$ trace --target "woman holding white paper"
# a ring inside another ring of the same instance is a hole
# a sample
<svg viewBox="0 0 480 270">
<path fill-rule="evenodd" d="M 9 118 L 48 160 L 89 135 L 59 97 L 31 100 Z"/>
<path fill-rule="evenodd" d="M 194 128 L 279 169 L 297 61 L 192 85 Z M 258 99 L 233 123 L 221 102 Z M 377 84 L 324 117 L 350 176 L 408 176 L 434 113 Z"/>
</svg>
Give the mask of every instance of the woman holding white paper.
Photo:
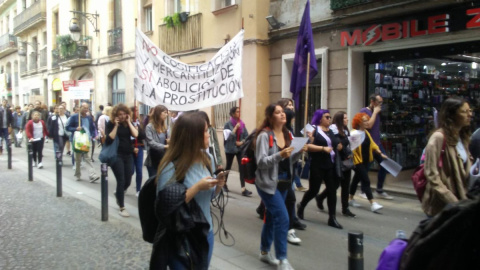
<svg viewBox="0 0 480 270">
<path fill-rule="evenodd" d="M 373 160 L 374 152 L 386 160 L 387 156 L 383 154 L 377 144 L 373 140 L 367 130 L 370 117 L 365 113 L 357 113 L 352 120 L 353 131 L 358 130 L 358 132 L 365 133 L 364 139 L 360 146 L 359 146 L 353 150 L 355 168 L 354 169 L 355 173 L 350 188 L 349 205 L 355 207 L 361 206 L 354 200 L 355 191 L 356 193 L 358 183 L 361 182 L 362 188 L 366 195 L 371 205 L 371 211 L 375 212 L 383 208 L 383 206 L 374 201 L 370 185 L 370 180 L 368 176 L 368 171 L 369 165 Z"/>
</svg>

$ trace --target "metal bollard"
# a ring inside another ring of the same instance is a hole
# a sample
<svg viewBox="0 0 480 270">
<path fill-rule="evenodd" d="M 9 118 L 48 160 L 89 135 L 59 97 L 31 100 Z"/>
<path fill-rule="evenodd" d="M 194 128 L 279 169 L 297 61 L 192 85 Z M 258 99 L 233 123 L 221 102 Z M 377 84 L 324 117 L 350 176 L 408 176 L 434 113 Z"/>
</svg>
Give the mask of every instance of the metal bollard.
<svg viewBox="0 0 480 270">
<path fill-rule="evenodd" d="M 8 162 L 8 169 L 12 169 L 12 151 L 11 144 L 7 144 L 7 148 Z"/>
<path fill-rule="evenodd" d="M 62 152 L 58 151 L 56 151 L 56 173 L 57 191 L 57 197 L 62 197 Z"/>
<path fill-rule="evenodd" d="M 28 181 L 33 181 L 33 153 L 32 144 L 30 141 L 27 145 L 28 157 Z"/>
<path fill-rule="evenodd" d="M 108 221 L 108 166 L 106 163 L 102 163 L 101 166 L 101 216 L 101 220 L 104 221 Z"/>
<path fill-rule="evenodd" d="M 363 249 L 363 233 L 359 231 L 349 231 L 348 236 L 348 247 L 349 251 L 348 264 L 348 269 L 351 270 L 363 270 L 364 268 Z"/>
</svg>

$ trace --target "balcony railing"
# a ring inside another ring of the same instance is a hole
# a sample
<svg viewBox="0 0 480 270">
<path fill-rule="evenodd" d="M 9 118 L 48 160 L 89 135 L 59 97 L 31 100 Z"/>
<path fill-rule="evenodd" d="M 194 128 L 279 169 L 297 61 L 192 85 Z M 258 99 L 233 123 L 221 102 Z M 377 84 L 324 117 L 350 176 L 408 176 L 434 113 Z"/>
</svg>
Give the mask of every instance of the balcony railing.
<svg viewBox="0 0 480 270">
<path fill-rule="evenodd" d="M 83 65 L 85 65 L 91 63 L 91 55 L 86 45 L 77 45 L 76 50 L 73 51 L 66 54 L 59 54 L 58 64 L 61 66 L 72 67 Z"/>
<path fill-rule="evenodd" d="M 58 49 L 54 49 L 53 51 L 52 49 L 52 68 L 58 68 L 59 66 L 59 53 Z"/>
<path fill-rule="evenodd" d="M 14 34 L 17 35 L 21 34 L 24 31 L 38 24 L 46 21 L 46 0 L 41 0 L 36 2 L 19 14 L 14 18 Z"/>
<path fill-rule="evenodd" d="M 45 47 L 44 49 L 40 50 L 39 60 L 40 64 L 39 68 L 46 67 L 47 65 L 47 48 Z"/>
<path fill-rule="evenodd" d="M 202 48 L 202 15 L 203 14 L 199 13 L 188 17 L 188 20 L 178 26 L 174 26 L 169 29 L 166 24 L 160 25 L 159 38 L 159 44 L 161 49 L 168 53 L 172 53 L 185 51 L 189 51 Z"/>
<path fill-rule="evenodd" d="M 357 5 L 366 3 L 370 2 L 374 2 L 371 0 L 331 0 L 330 3 L 331 9 L 333 10 L 337 10 L 350 7 Z"/>
<path fill-rule="evenodd" d="M 113 28 L 115 29 L 108 30 L 108 40 L 109 44 L 108 49 L 108 55 L 116 54 L 118 53 L 122 53 L 123 51 L 123 45 L 122 28 Z"/>
<path fill-rule="evenodd" d="M 0 56 L 2 56 L 10 53 L 17 50 L 17 38 L 13 35 L 7 34 L 3 34 L 5 35 L 0 36 Z"/>
<path fill-rule="evenodd" d="M 37 53 L 33 52 L 28 56 L 28 69 L 29 71 L 33 71 L 33 70 L 37 69 L 37 57 L 38 57 Z"/>
</svg>

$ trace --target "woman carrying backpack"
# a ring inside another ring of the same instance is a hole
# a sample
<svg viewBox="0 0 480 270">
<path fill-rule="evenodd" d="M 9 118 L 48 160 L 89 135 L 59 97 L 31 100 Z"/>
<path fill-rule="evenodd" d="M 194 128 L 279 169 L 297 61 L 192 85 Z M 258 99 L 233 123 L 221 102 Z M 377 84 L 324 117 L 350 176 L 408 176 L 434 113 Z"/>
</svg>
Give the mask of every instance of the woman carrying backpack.
<svg viewBox="0 0 480 270">
<path fill-rule="evenodd" d="M 440 212 L 447 204 L 459 201 L 467 198 L 466 195 L 468 185 L 469 173 L 472 162 L 468 146 L 470 139 L 470 126 L 472 118 L 472 111 L 469 105 L 465 100 L 458 98 L 448 98 L 442 105 L 439 114 L 439 128 L 430 137 L 427 144 L 425 154 L 425 164 L 424 171 L 427 182 L 422 202 L 422 210 L 429 216 L 434 216 Z"/>
<path fill-rule="evenodd" d="M 274 265 L 279 265 L 279 269 L 293 269 L 287 259 L 287 235 L 289 228 L 289 217 L 285 203 L 288 190 L 276 187 L 285 184 L 291 188 L 292 182 L 292 169 L 291 162 L 295 161 L 299 158 L 301 153 L 307 149 L 306 145 L 295 155 L 291 157 L 291 154 L 294 149 L 290 146 L 292 139 L 288 130 L 285 125 L 286 121 L 286 116 L 283 109 L 280 105 L 270 104 L 265 110 L 265 118 L 261 126 L 257 129 L 255 153 L 257 164 L 256 179 L 255 183 L 258 193 L 266 207 L 265 221 L 262 229 L 260 251 L 259 257 L 261 261 Z M 270 249 L 273 241 L 274 245 L 276 258 L 271 254 Z"/>
<path fill-rule="evenodd" d="M 157 186 L 156 214 L 159 224 L 153 247 L 150 265 L 150 269 L 166 269 L 167 265 L 173 270 L 182 269 L 208 269 L 213 249 L 214 238 L 210 205 L 211 198 L 221 191 L 226 179 L 223 172 L 219 173 L 216 178 L 212 178 L 212 173 L 214 169 L 212 156 L 205 151 L 209 144 L 209 136 L 208 127 L 202 116 L 198 113 L 183 113 L 175 122 L 173 127 L 170 145 L 160 163 Z"/>
</svg>

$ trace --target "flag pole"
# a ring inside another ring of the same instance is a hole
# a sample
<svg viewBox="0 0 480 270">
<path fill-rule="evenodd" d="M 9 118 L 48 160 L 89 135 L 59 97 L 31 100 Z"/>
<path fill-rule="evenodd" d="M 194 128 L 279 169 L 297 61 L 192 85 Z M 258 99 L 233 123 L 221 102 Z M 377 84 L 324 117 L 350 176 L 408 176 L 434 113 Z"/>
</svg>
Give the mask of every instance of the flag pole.
<svg viewBox="0 0 480 270">
<path fill-rule="evenodd" d="M 308 110 L 309 89 L 309 85 L 310 65 L 310 52 L 308 52 L 307 57 L 307 67 L 306 80 L 305 99 L 304 119 L 304 126 L 305 128 L 307 124 Z M 303 170 L 305 165 L 305 152 L 303 152 L 302 155 L 302 170 L 301 175 L 303 174 Z M 308 136 L 307 135 L 307 133 L 305 129 L 304 131 L 304 137 Z"/>
<path fill-rule="evenodd" d="M 135 89 L 134 90 L 134 106 L 133 119 L 135 123 L 137 121 L 136 117 L 137 111 L 137 103 Z M 135 138 L 134 147 L 138 149 L 138 136 Z M 137 24 L 137 18 L 135 18 L 135 30 L 136 32 Z M 138 156 L 138 153 L 134 155 L 137 156 Z M 135 43 L 136 45 L 136 40 Z M 138 127 L 137 128 L 138 130 Z"/>
</svg>

